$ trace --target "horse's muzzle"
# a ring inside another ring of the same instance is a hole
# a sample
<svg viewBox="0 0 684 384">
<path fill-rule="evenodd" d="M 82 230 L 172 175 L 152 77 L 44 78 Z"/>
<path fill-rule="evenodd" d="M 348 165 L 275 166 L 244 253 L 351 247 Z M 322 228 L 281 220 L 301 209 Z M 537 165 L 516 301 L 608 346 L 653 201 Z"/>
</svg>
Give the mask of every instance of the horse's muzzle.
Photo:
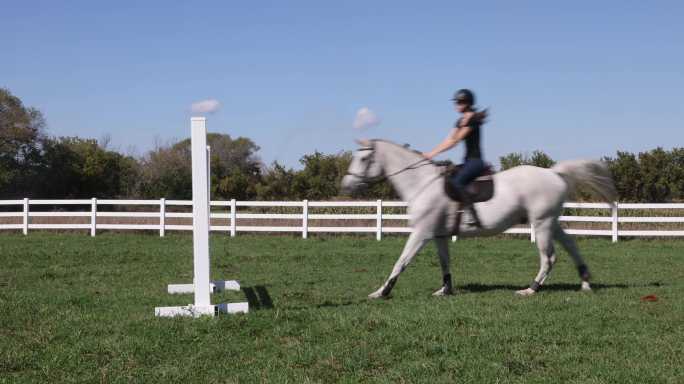
<svg viewBox="0 0 684 384">
<path fill-rule="evenodd" d="M 358 177 L 353 175 L 348 174 L 343 177 L 341 184 L 341 193 L 347 195 L 351 195 L 351 194 L 367 187 L 367 184 Z"/>
</svg>

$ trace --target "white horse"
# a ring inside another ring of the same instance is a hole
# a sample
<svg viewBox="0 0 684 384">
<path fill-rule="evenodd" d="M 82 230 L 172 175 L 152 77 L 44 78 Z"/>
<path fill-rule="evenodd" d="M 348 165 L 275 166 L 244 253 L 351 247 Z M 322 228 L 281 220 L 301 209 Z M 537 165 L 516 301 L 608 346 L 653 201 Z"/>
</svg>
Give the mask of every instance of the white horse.
<svg viewBox="0 0 684 384">
<path fill-rule="evenodd" d="M 420 250 L 431 238 L 436 241 L 443 278 L 443 286 L 433 294 L 437 296 L 453 294 L 452 290 L 448 244 L 448 238 L 457 231 L 460 237 L 486 236 L 500 233 L 527 218 L 533 225 L 540 257 L 540 268 L 530 287 L 516 292 L 520 295 L 531 295 L 537 292 L 545 282 L 556 260 L 553 239 L 559 241 L 573 259 L 581 278 L 581 289 L 590 290 L 590 272 L 580 254 L 573 238 L 567 235 L 560 225 L 558 220 L 567 196 L 575 190 L 578 185 L 584 185 L 610 204 L 614 201 L 616 193 L 612 178 L 606 165 L 602 162 L 589 160 L 577 160 L 562 162 L 549 169 L 530 166 L 520 166 L 494 174 L 494 195 L 489 201 L 473 204 L 479 217 L 480 227 L 463 220 L 457 229 L 455 219 L 459 205 L 447 196 L 443 187 L 443 168 L 424 158 L 420 153 L 387 141 L 373 140 L 360 142 L 363 147 L 354 153 L 347 175 L 342 179 L 342 189 L 350 193 L 371 182 L 386 179 L 391 182 L 403 201 L 407 201 L 412 231 L 390 275 L 378 290 L 370 294 L 370 298 L 387 298 L 400 275 Z"/>
</svg>

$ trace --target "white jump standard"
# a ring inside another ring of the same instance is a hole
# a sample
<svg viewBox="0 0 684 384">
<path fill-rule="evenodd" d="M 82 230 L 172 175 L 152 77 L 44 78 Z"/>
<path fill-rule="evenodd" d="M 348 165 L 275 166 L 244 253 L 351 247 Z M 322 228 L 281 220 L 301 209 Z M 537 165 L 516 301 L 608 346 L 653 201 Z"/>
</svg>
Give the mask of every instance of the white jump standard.
<svg viewBox="0 0 684 384">
<path fill-rule="evenodd" d="M 186 306 L 155 307 L 155 315 L 161 317 L 189 316 L 198 317 L 204 315 L 218 315 L 218 313 L 248 313 L 248 302 L 216 304 L 212 306 L 210 298 L 210 293 L 226 290 L 241 290 L 238 281 L 210 281 L 209 233 L 210 227 L 210 205 L 209 178 L 210 172 L 207 139 L 206 119 L 202 117 L 192 117 L 191 123 L 192 170 L 193 222 L 194 284 L 172 284 L 168 286 L 168 293 L 194 293 L 194 303 Z"/>
</svg>

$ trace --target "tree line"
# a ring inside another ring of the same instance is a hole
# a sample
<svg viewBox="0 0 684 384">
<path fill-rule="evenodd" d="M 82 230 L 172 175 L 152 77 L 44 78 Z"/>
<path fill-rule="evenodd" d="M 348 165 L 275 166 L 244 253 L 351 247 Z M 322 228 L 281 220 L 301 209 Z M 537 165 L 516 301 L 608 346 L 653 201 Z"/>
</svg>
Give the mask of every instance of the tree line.
<svg viewBox="0 0 684 384">
<path fill-rule="evenodd" d="M 125 155 L 108 147 L 107 143 L 91 139 L 75 137 L 52 137 L 47 134 L 45 118 L 39 110 L 26 106 L 8 90 L 0 88 L 0 199 L 35 198 L 65 199 L 84 198 L 190 199 L 192 194 L 190 140 L 186 139 L 167 145 L 160 145 L 141 156 Z M 300 159 L 301 169 L 293 169 L 276 162 L 265 166 L 258 157 L 259 146 L 248 138 L 212 133 L 206 137 L 211 148 L 211 190 L 213 199 L 264 200 L 326 200 L 349 198 L 340 195 L 340 182 L 351 162 L 351 152 L 327 154 L 316 152 L 305 155 Z M 641 202 L 684 201 L 684 148 L 665 149 L 658 148 L 638 154 L 618 151 L 615 157 L 604 157 L 614 175 L 620 201 Z M 501 170 L 525 164 L 549 168 L 555 164 L 554 160 L 542 151 L 534 151 L 531 155 L 513 153 L 500 157 Z M 388 182 L 374 185 L 353 197 L 360 199 L 397 199 L 396 195 Z"/>
<path fill-rule="evenodd" d="M 104 198 L 156 199 L 163 197 L 170 199 L 191 199 L 192 192 L 191 167 L 191 147 L 189 138 L 167 145 L 160 145 L 141 156 L 129 156 L 109 148 L 107 143 L 92 139 L 75 137 L 52 137 L 47 134 L 45 118 L 39 110 L 24 106 L 21 100 L 6 89 L 0 88 L 0 199 L 34 198 L 67 199 L 99 197 Z M 300 160 L 303 169 L 296 170 L 275 162 L 269 165 L 263 165 L 258 155 L 259 148 L 251 139 L 242 137 L 235 138 L 225 134 L 210 133 L 206 138 L 211 149 L 211 193 L 213 199 L 228 200 L 334 199 L 340 196 L 339 186 L 351 160 L 351 153 L 325 154 L 317 152 L 303 156 Z M 388 184 L 377 184 L 355 197 L 366 199 L 375 198 L 392 199 L 396 197 Z"/>
<path fill-rule="evenodd" d="M 684 147 L 667 150 L 659 147 L 654 149 L 636 154 L 625 151 L 618 151 L 614 157 L 608 156 L 602 158 L 608 165 L 612 173 L 618 195 L 619 202 L 648 202 L 655 203 L 684 201 Z M 546 168 L 552 167 L 556 162 L 542 151 L 534 151 L 531 156 L 526 156 L 520 153 L 514 153 L 500 157 L 500 161 L 502 170 L 521 165 L 533 165 Z M 580 193 L 580 197 L 584 199 L 591 198 L 587 193 Z"/>
</svg>

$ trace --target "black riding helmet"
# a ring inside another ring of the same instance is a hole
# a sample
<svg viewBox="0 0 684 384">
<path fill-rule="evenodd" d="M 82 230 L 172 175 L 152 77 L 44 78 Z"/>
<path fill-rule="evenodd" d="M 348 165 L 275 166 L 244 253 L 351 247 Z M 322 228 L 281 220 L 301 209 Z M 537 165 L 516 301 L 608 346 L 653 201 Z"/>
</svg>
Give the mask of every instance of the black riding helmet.
<svg viewBox="0 0 684 384">
<path fill-rule="evenodd" d="M 471 106 L 475 104 L 475 97 L 473 93 L 473 92 L 468 89 L 460 89 L 455 93 L 453 99 L 452 97 L 452 101 L 458 102 L 462 102 L 463 103 Z"/>
</svg>

